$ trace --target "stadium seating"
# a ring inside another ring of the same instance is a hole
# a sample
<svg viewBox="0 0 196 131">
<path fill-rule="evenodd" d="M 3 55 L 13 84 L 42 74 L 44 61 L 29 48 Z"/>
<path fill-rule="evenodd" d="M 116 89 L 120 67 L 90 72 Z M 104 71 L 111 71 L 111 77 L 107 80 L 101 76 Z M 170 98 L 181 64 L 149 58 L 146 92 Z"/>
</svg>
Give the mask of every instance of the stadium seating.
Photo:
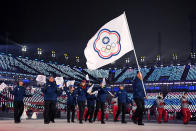
<svg viewBox="0 0 196 131">
<path fill-rule="evenodd" d="M 118 83 L 122 82 L 127 78 L 131 79 L 132 80 L 135 78 L 137 71 L 136 69 L 128 69 L 124 74 L 123 72 L 123 76 L 122 74 L 116 82 Z M 149 69 L 147 68 L 142 68 L 141 71 L 143 75 L 143 79 L 149 71 Z M 119 73 L 118 71 L 117 73 Z"/>
<path fill-rule="evenodd" d="M 159 81 L 159 80 L 161 76 L 165 76 L 169 77 L 168 80 L 169 81 L 180 81 L 181 78 L 184 70 L 185 68 L 185 66 L 169 66 L 167 67 L 156 67 L 155 69 L 150 76 L 147 81 L 153 82 L 155 81 Z"/>
<path fill-rule="evenodd" d="M 55 64 L 53 63 L 45 63 L 42 61 L 34 60 L 30 60 L 25 58 L 19 57 L 14 57 L 6 55 L 0 55 L 0 70 L 1 72 L 5 71 L 6 72 L 17 73 L 21 73 L 29 75 L 35 75 L 42 74 L 47 76 L 53 74 L 57 76 L 62 76 L 67 79 L 71 78 L 72 79 L 76 79 L 80 80 L 85 79 L 85 74 L 80 70 L 77 68 L 72 68 L 68 66 Z M 151 74 L 147 77 L 147 82 L 156 82 L 160 81 L 161 77 L 166 77 L 166 81 L 180 81 L 185 68 L 185 66 L 168 66 L 166 67 L 156 67 Z M 84 69 L 88 74 L 96 78 L 108 78 L 110 70 L 104 69 L 93 70 Z M 135 77 L 137 69 L 127 69 L 122 75 L 118 77 L 118 79 L 114 82 L 119 83 L 120 83 L 127 79 L 133 80 Z M 191 65 L 190 69 L 186 78 L 186 80 L 192 80 L 190 81 L 196 80 L 196 65 Z M 144 78 L 150 70 L 150 68 L 141 68 L 141 71 L 143 75 Z M 117 77 L 122 71 L 122 69 L 118 69 L 113 72 L 115 73 L 114 77 Z"/>
<path fill-rule="evenodd" d="M 196 80 L 196 66 L 194 65 L 192 65 L 189 70 L 186 80 Z"/>
<path fill-rule="evenodd" d="M 97 69 L 99 70 L 93 70 L 85 69 L 86 73 L 87 72 L 91 75 L 96 78 L 108 78 L 109 74 L 109 70 Z"/>
<path fill-rule="evenodd" d="M 180 99 L 182 96 L 183 92 L 171 92 L 169 93 L 168 93 L 164 100 L 164 101 L 166 105 L 165 104 L 165 109 L 166 109 L 171 112 L 175 112 L 173 111 L 180 112 L 181 110 L 181 106 Z M 189 108 L 191 112 L 195 112 L 196 110 L 196 92 L 189 92 L 187 96 L 188 96 L 188 101 L 192 103 L 193 104 L 189 105 Z"/>
</svg>

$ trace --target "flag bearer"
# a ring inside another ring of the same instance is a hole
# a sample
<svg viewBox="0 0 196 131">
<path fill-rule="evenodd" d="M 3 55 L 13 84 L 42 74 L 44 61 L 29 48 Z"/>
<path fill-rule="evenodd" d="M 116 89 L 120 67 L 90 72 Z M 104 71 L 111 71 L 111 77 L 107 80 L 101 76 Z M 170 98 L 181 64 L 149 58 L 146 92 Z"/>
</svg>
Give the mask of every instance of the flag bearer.
<svg viewBox="0 0 196 131">
<path fill-rule="evenodd" d="M 136 112 L 134 114 L 132 119 L 134 123 L 140 125 L 144 125 L 143 121 L 142 123 L 143 118 L 144 108 L 144 99 L 145 95 L 142 83 L 142 78 L 143 80 L 141 72 L 138 71 L 135 79 L 133 85 L 133 97 L 135 102 L 137 106 Z"/>
</svg>

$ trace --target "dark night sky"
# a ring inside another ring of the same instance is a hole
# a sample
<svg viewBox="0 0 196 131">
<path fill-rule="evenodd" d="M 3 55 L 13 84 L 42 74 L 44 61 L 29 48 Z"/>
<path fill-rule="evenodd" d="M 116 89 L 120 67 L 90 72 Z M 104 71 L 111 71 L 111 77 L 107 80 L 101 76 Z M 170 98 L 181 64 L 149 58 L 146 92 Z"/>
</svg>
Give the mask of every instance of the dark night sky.
<svg viewBox="0 0 196 131">
<path fill-rule="evenodd" d="M 30 45 L 36 47 L 41 47 L 44 49 L 55 49 L 58 53 L 62 54 L 67 51 L 73 55 L 78 55 L 83 56 L 83 51 L 89 39 L 95 34 L 97 30 L 107 22 L 118 16 L 126 10 L 126 13 L 137 55 L 142 56 L 143 55 L 150 59 L 159 53 L 158 50 L 158 32 L 161 32 L 161 49 L 163 57 L 170 57 L 174 51 L 175 52 L 184 56 L 189 53 L 191 46 L 190 23 L 189 19 L 190 13 L 196 11 L 196 0 L 117 0 L 119 1 L 111 0 L 92 0 L 88 1 L 82 0 L 73 0 L 69 1 L 65 0 L 21 0 L 8 0 L 5 2 L 0 4 L 0 16 L 1 20 L 0 29 L 0 35 L 5 37 L 5 32 L 8 32 L 10 39 L 19 43 Z"/>
</svg>

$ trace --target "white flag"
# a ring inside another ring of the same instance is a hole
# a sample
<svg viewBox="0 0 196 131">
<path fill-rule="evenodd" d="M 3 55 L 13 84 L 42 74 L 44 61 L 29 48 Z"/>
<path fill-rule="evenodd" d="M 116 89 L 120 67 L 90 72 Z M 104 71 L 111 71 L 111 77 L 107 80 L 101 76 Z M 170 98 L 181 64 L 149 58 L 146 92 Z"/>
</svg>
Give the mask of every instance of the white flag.
<svg viewBox="0 0 196 131">
<path fill-rule="evenodd" d="M 121 57 L 128 52 L 134 49 L 134 48 L 131 36 L 130 35 L 129 28 L 127 22 L 125 13 L 123 13 L 123 14 L 116 18 L 112 20 L 107 23 L 102 27 L 98 31 L 88 42 L 88 43 L 84 51 L 85 56 L 87 60 L 86 64 L 87 64 L 88 69 L 94 70 L 115 61 Z"/>
<path fill-rule="evenodd" d="M 37 88 L 32 88 L 31 90 L 31 94 L 35 94 L 34 93 L 36 89 Z"/>
<path fill-rule="evenodd" d="M 63 86 L 64 82 L 64 81 L 63 77 L 56 77 L 55 80 L 57 85 L 60 85 L 60 87 Z"/>
<path fill-rule="evenodd" d="M 8 87 L 3 81 L 0 86 L 0 92 L 7 87 Z"/>
<path fill-rule="evenodd" d="M 37 112 L 33 112 L 32 117 L 31 115 L 31 119 L 37 119 Z"/>
<path fill-rule="evenodd" d="M 24 107 L 24 109 L 23 113 L 21 117 L 22 120 L 24 120 L 28 118 L 26 111 L 27 111 L 26 107 Z"/>
<path fill-rule="evenodd" d="M 75 81 L 76 80 L 71 80 L 73 81 L 68 81 L 66 82 L 66 86 L 69 87 L 70 85 L 74 85 Z"/>
<path fill-rule="evenodd" d="M 94 84 L 90 87 L 89 88 L 87 91 L 87 93 L 92 93 L 92 89 L 94 86 Z"/>
<path fill-rule="evenodd" d="M 94 91 L 93 93 L 92 91 L 92 94 L 97 95 L 98 93 L 98 91 Z"/>
<path fill-rule="evenodd" d="M 86 80 L 89 81 L 90 80 L 88 74 L 86 76 Z"/>
<path fill-rule="evenodd" d="M 46 83 L 46 76 L 42 75 L 37 75 L 36 80 L 37 81 L 42 83 Z"/>
<path fill-rule="evenodd" d="M 104 77 L 102 81 L 102 86 L 105 86 L 106 85 L 106 81 Z"/>
</svg>

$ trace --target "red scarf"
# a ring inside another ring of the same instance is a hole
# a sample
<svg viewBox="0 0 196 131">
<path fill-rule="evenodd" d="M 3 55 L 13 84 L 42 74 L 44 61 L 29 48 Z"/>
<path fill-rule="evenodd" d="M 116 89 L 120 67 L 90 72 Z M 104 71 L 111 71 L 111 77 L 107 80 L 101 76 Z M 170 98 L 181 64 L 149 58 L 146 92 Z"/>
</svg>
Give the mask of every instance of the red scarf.
<svg viewBox="0 0 196 131">
<path fill-rule="evenodd" d="M 81 85 L 82 89 L 86 89 L 86 86 L 82 86 Z"/>
</svg>

